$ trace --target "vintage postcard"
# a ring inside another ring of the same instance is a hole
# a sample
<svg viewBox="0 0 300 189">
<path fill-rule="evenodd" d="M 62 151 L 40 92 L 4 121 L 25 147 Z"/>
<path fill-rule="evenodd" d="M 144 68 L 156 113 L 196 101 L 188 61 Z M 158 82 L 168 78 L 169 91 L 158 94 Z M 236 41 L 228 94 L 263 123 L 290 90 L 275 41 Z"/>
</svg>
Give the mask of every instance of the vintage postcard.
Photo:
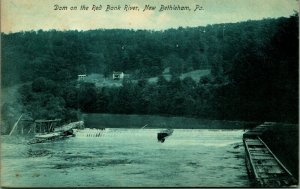
<svg viewBox="0 0 300 189">
<path fill-rule="evenodd" d="M 0 171 L 1 187 L 15 188 L 48 187 L 209 187 L 298 187 L 299 143 L 298 127 L 299 109 L 299 81 L 299 1 L 292 0 L 61 0 L 1 0 L 1 167 Z"/>
</svg>

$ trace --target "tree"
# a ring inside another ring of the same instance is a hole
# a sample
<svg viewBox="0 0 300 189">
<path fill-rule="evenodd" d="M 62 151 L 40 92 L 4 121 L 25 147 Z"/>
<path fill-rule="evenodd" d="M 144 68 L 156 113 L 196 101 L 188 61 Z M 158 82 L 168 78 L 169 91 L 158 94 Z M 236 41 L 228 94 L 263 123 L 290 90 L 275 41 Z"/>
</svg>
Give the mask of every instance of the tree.
<svg viewBox="0 0 300 189">
<path fill-rule="evenodd" d="M 91 83 L 82 83 L 79 88 L 78 98 L 79 106 L 82 111 L 89 112 L 94 112 L 96 108 L 96 104 L 97 96 L 95 85 Z"/>
</svg>

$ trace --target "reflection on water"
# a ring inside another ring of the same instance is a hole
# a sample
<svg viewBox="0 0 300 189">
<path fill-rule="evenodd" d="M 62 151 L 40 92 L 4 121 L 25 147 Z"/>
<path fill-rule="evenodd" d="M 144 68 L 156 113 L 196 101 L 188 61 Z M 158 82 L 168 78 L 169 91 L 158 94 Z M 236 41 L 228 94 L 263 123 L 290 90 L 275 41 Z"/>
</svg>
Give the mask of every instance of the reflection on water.
<svg viewBox="0 0 300 189">
<path fill-rule="evenodd" d="M 168 137 L 164 143 L 158 142 L 156 134 L 161 129 L 106 129 L 97 137 L 88 137 L 81 135 L 66 140 L 40 144 L 27 145 L 25 139 L 18 139 L 5 136 L 2 140 L 1 166 L 2 186 L 60 186 L 64 187 L 79 186 L 101 186 L 105 187 L 122 186 L 132 187 L 145 186 L 163 186 L 178 187 L 182 186 L 191 187 L 216 187 L 220 186 L 227 187 L 248 187 L 249 183 L 244 160 L 244 150 L 241 144 L 243 131 L 239 130 L 229 130 L 175 129 L 172 136 Z"/>
</svg>

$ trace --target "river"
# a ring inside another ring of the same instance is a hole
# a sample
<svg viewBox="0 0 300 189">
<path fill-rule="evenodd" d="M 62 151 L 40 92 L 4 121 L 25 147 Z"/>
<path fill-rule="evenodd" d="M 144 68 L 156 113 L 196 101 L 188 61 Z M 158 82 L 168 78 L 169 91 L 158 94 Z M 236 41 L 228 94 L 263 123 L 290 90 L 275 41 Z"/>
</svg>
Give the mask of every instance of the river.
<svg viewBox="0 0 300 189">
<path fill-rule="evenodd" d="M 2 136 L 1 153 L 1 186 L 24 187 L 118 187 L 250 187 L 244 159 L 244 149 L 242 143 L 243 130 L 218 130 L 196 129 L 175 129 L 172 135 L 163 143 L 158 142 L 156 137 L 160 129 L 127 129 L 109 128 L 104 130 L 100 136 L 96 137 L 77 136 L 61 141 L 28 145 L 25 138 Z"/>
</svg>

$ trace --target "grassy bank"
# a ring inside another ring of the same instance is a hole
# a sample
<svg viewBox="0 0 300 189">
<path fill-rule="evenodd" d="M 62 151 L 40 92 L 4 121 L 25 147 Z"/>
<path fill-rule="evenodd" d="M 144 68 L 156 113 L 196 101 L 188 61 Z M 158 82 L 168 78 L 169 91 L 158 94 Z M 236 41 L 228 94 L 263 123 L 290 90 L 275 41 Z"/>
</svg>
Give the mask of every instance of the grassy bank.
<svg viewBox="0 0 300 189">
<path fill-rule="evenodd" d="M 210 120 L 194 118 L 180 117 L 155 116 L 151 115 L 132 115 L 110 114 L 84 114 L 83 117 L 85 122 L 85 126 L 91 128 L 141 128 L 147 124 L 147 128 L 163 128 L 186 129 L 245 129 L 253 127 L 257 125 L 257 123 L 251 122 L 234 121 L 216 120 Z"/>
</svg>

